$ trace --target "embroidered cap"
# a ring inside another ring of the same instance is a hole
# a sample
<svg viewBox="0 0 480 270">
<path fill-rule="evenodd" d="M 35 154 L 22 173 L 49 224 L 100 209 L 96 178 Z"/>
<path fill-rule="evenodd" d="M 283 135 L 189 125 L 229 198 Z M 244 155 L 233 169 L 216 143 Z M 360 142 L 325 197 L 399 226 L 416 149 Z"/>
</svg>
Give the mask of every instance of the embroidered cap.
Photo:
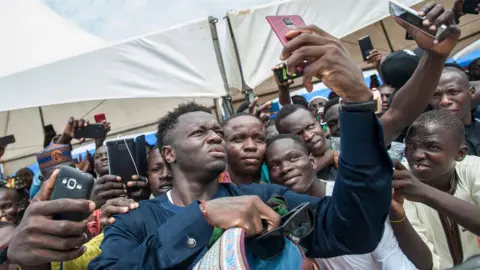
<svg viewBox="0 0 480 270">
<path fill-rule="evenodd" d="M 40 169 L 44 169 L 57 166 L 72 161 L 72 157 L 70 147 L 69 145 L 51 143 L 51 144 L 44 149 L 36 155 L 38 164 Z"/>
</svg>

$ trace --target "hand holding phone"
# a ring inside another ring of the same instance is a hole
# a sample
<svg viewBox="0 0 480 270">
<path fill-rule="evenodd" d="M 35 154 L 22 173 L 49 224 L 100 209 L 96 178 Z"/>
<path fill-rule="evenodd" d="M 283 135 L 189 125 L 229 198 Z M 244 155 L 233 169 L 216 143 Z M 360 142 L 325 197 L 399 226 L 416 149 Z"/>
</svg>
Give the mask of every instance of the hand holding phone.
<svg viewBox="0 0 480 270">
<path fill-rule="evenodd" d="M 389 4 L 390 8 L 390 13 L 398 23 L 400 25 L 406 29 L 414 39 L 419 47 L 423 49 L 434 53 L 442 57 L 447 57 L 451 52 L 457 43 L 461 34 L 460 29 L 455 23 L 453 12 L 446 10 L 440 5 L 433 2 L 427 4 L 418 12 L 404 5 L 393 0 L 390 0 Z"/>
<path fill-rule="evenodd" d="M 366 35 L 358 40 L 359 46 L 364 60 L 365 62 L 369 59 L 367 59 L 371 52 L 374 50 L 373 45 L 371 39 L 369 35 Z"/>
<path fill-rule="evenodd" d="M 94 184 L 94 178 L 90 174 L 82 172 L 70 166 L 62 166 L 59 172 L 51 195 L 50 200 L 65 199 L 80 199 L 89 200 Z M 87 219 L 90 213 L 61 212 L 54 215 L 54 219 L 59 220 L 81 221 Z"/>
<path fill-rule="evenodd" d="M 299 26 L 305 26 L 305 23 L 301 17 L 297 15 L 289 15 L 285 16 L 267 16 L 266 18 L 282 44 L 285 46 L 290 39 L 286 36 L 288 32 L 295 29 Z M 282 84 L 286 82 L 291 81 L 302 76 L 303 74 L 303 70 L 307 62 L 304 61 L 295 67 L 295 72 L 289 74 L 286 63 L 273 70 L 276 77 L 278 81 Z"/>
<path fill-rule="evenodd" d="M 95 123 L 93 124 L 88 124 L 80 129 L 76 129 L 74 132 L 74 138 L 78 139 L 85 138 L 105 138 L 106 131 L 105 130 L 105 125 L 102 123 Z"/>
<path fill-rule="evenodd" d="M 84 253 L 84 249 L 79 248 L 89 240 L 84 236 L 87 231 L 87 225 L 83 220 L 79 222 L 66 220 L 52 220 L 52 216 L 56 216 L 60 213 L 80 213 L 87 217 L 95 208 L 94 203 L 88 200 L 76 199 L 62 199 L 50 200 L 59 172 L 57 169 L 48 180 L 44 182 L 41 188 L 26 211 L 20 223 L 14 232 L 9 243 L 8 256 L 10 262 L 16 264 L 35 269 L 45 264 L 55 261 L 68 261 L 78 257 Z"/>
</svg>

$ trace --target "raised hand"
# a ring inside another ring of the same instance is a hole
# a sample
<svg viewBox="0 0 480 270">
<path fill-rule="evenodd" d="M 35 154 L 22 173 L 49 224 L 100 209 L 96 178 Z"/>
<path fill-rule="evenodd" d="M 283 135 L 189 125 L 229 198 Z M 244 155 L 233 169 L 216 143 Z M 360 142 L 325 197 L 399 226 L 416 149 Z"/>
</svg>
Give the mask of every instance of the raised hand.
<svg viewBox="0 0 480 270">
<path fill-rule="evenodd" d="M 240 196 L 236 197 L 227 197 L 211 200 L 205 203 L 207 215 L 207 219 L 210 225 L 224 229 L 235 227 L 239 227 L 245 229 L 248 236 L 252 236 L 260 234 L 264 231 L 262 220 L 266 221 L 268 231 L 277 228 L 280 223 L 280 217 L 274 210 L 269 207 L 257 196 Z M 202 205 L 199 206 L 203 211 Z"/>
<path fill-rule="evenodd" d="M 117 176 L 109 175 L 105 175 L 96 180 L 92 191 L 90 199 L 96 203 L 96 209 L 98 209 L 105 204 L 108 200 L 119 197 L 126 196 L 127 192 L 126 186 L 121 182 L 121 178 Z"/>
<path fill-rule="evenodd" d="M 76 130 L 80 130 L 85 127 L 88 126 L 89 122 L 84 120 L 85 119 L 75 119 L 74 117 L 70 117 L 66 124 L 62 133 L 56 143 L 59 144 L 69 144 L 74 137 L 74 133 Z M 85 142 L 85 138 L 81 138 L 79 139 L 80 143 Z"/>
<path fill-rule="evenodd" d="M 295 73 L 296 66 L 303 65 L 305 60 L 307 61 L 304 69 L 303 78 L 304 85 L 310 93 L 313 89 L 312 81 L 313 77 L 318 77 L 326 86 L 332 90 L 346 102 L 362 102 L 371 100 L 373 96 L 369 88 L 365 85 L 361 69 L 355 63 L 349 55 L 346 49 L 338 39 L 314 25 L 311 25 L 298 28 L 287 33 L 286 37 L 291 40 L 285 45 L 280 59 L 287 62 L 289 73 Z"/>
<path fill-rule="evenodd" d="M 11 262 L 25 268 L 31 267 L 35 268 L 54 261 L 66 261 L 74 259 L 80 256 L 86 251 L 82 245 L 87 242 L 87 220 L 76 222 L 64 220 L 53 220 L 51 217 L 58 213 L 66 212 L 91 213 L 95 208 L 94 202 L 86 200 L 60 199 L 53 201 L 48 201 L 52 192 L 58 173 L 57 169 L 48 180 L 43 185 L 40 191 L 27 209 L 21 222 L 14 232 L 9 244 L 8 257 Z"/>
<path fill-rule="evenodd" d="M 148 200 L 151 194 L 151 192 L 148 183 L 148 179 L 144 177 L 137 175 L 133 175 L 131 181 L 127 182 L 127 186 L 130 190 L 127 189 L 127 194 L 128 198 L 130 198 L 136 201 L 144 200 Z"/>
<path fill-rule="evenodd" d="M 281 63 L 279 64 L 273 68 L 272 69 L 274 76 L 273 76 L 277 85 L 280 91 L 281 90 L 288 90 L 290 87 L 294 82 L 294 80 L 290 79 L 289 80 L 282 83 L 280 82 L 278 78 L 275 74 L 275 71 L 283 68 L 285 64 L 283 63 Z"/>
<path fill-rule="evenodd" d="M 421 30 L 396 17 L 394 17 L 398 24 L 407 30 L 416 42 L 419 47 L 423 49 L 437 54 L 441 56 L 448 57 L 451 52 L 456 45 L 460 37 L 461 32 L 459 27 L 455 22 L 453 10 L 445 10 L 443 6 L 434 2 L 430 2 L 423 7 L 418 13 L 419 16 L 425 17 L 423 23 L 424 29 Z M 446 30 L 437 38 L 431 38 L 442 25 L 446 25 Z"/>
<path fill-rule="evenodd" d="M 268 126 L 268 124 L 270 120 L 270 110 L 272 103 L 273 102 L 269 101 L 260 106 L 257 106 L 259 99 L 257 96 L 249 106 L 249 113 L 260 119 L 265 126 Z"/>
</svg>

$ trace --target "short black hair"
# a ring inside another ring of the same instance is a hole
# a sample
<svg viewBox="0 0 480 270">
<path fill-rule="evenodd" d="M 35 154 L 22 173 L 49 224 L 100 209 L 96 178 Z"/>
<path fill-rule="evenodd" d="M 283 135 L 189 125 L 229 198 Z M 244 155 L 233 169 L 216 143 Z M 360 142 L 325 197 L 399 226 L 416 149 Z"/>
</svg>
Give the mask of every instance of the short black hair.
<svg viewBox="0 0 480 270">
<path fill-rule="evenodd" d="M 331 99 L 325 104 L 324 109 L 324 115 L 326 115 L 327 111 L 333 107 L 334 106 L 340 103 L 340 98 L 338 97 L 336 97 Z"/>
<path fill-rule="evenodd" d="M 475 59 L 469 64 L 468 69 L 470 75 L 472 72 L 473 67 L 477 61 L 480 61 L 480 57 Z"/>
<path fill-rule="evenodd" d="M 205 112 L 210 114 L 212 113 L 209 108 L 194 102 L 184 103 L 179 105 L 174 110 L 169 112 L 159 120 L 158 125 L 156 136 L 157 140 L 157 146 L 160 150 L 164 146 L 170 144 L 171 140 L 170 133 L 175 126 L 177 125 L 179 117 L 185 114 L 193 112 Z"/>
<path fill-rule="evenodd" d="M 238 113 L 225 120 L 221 122 L 221 126 L 224 127 L 233 119 L 240 117 L 247 116 L 252 117 L 257 119 L 259 118 L 257 118 L 253 115 L 249 113 L 245 112 L 240 112 L 242 113 Z"/>
<path fill-rule="evenodd" d="M 274 136 L 267 141 L 267 148 L 273 143 L 278 140 L 287 139 L 293 140 L 295 142 L 300 145 L 303 151 L 308 155 L 309 153 L 308 149 L 304 142 L 298 136 L 291 134 L 279 134 Z"/>
<path fill-rule="evenodd" d="M 304 108 L 308 109 L 308 103 L 305 97 L 300 95 L 295 95 L 291 97 L 292 103 L 293 104 L 299 105 L 304 107 Z"/>
<path fill-rule="evenodd" d="M 465 133 L 465 129 L 463 124 L 459 118 L 447 112 L 439 110 L 432 110 L 422 114 L 416 119 L 412 125 L 423 125 L 434 124 L 442 126 L 443 128 L 442 130 L 448 131 L 456 136 L 459 144 L 464 142 Z"/>
<path fill-rule="evenodd" d="M 299 110 L 305 110 L 309 112 L 310 111 L 306 108 L 300 105 L 294 104 L 288 104 L 284 106 L 280 109 L 280 111 L 276 114 L 275 121 L 275 125 L 277 129 L 278 132 L 282 134 L 287 132 L 281 129 L 281 121 L 282 121 L 287 117 L 295 112 Z"/>
<path fill-rule="evenodd" d="M 461 66 L 455 63 L 446 63 L 443 70 L 446 71 L 451 71 L 456 72 L 462 76 L 467 81 L 469 81 L 469 76 Z"/>
<path fill-rule="evenodd" d="M 250 104 L 249 103 L 245 101 L 246 102 L 244 102 L 237 108 L 236 113 L 237 114 L 241 113 L 248 109 L 249 109 Z"/>
<path fill-rule="evenodd" d="M 17 175 L 25 173 L 30 173 L 33 177 L 34 173 L 30 168 L 26 167 L 20 169 L 14 174 Z"/>
</svg>

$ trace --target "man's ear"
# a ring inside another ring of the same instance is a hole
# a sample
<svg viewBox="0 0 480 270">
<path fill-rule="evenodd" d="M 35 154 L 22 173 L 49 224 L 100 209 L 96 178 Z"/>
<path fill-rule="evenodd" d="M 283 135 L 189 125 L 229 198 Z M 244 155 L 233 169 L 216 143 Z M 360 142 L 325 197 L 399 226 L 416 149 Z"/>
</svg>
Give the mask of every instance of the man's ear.
<svg viewBox="0 0 480 270">
<path fill-rule="evenodd" d="M 473 97 L 476 93 L 476 88 L 472 85 L 470 88 L 470 92 L 472 96 Z"/>
<path fill-rule="evenodd" d="M 316 160 L 312 154 L 309 154 L 309 160 L 311 164 L 314 171 L 318 170 L 317 169 L 317 164 Z"/>
<path fill-rule="evenodd" d="M 176 159 L 176 157 L 175 150 L 169 145 L 165 145 L 167 146 L 163 146 L 161 150 L 161 153 L 165 161 L 169 164 L 175 163 Z"/>
<path fill-rule="evenodd" d="M 462 144 L 459 149 L 455 158 L 456 161 L 458 162 L 463 161 L 466 156 L 468 152 L 468 147 L 464 144 Z"/>
</svg>

